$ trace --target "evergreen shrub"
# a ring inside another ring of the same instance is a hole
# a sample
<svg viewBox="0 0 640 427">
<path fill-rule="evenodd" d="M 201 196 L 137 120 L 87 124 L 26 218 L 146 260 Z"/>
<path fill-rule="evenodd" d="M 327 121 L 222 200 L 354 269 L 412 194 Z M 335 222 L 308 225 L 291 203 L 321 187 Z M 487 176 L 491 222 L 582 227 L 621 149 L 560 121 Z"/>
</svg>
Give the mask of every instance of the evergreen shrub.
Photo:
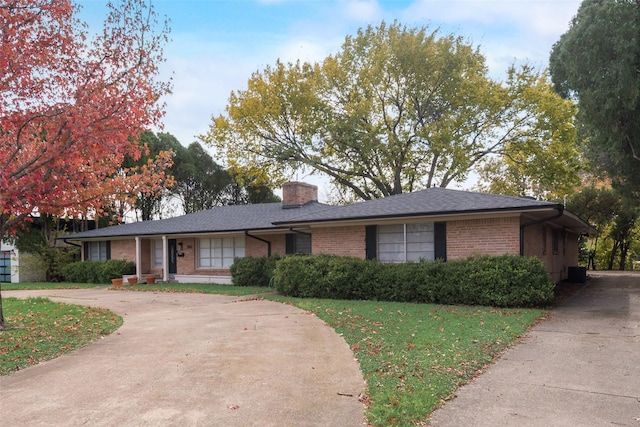
<svg viewBox="0 0 640 427">
<path fill-rule="evenodd" d="M 103 262 L 95 261 L 79 261 L 68 264 L 62 268 L 62 273 L 64 277 L 65 281 L 73 283 L 110 283 L 112 279 L 136 273 L 135 263 L 123 260 L 108 260 Z"/>
<path fill-rule="evenodd" d="M 497 306 L 502 307 L 527 307 L 545 305 L 553 299 L 554 289 L 543 263 L 538 259 L 510 255 L 496 256 L 483 256 L 445 262 L 440 261 L 397 264 L 387 264 L 355 258 L 324 255 L 289 256 L 278 261 L 274 273 L 276 289 L 280 294 L 297 297 L 310 298 L 378 300 L 408 302 Z"/>
<path fill-rule="evenodd" d="M 277 254 L 267 258 L 263 257 L 250 257 L 236 258 L 230 268 L 232 280 L 232 284 L 239 286 L 269 286 L 270 281 L 273 276 L 273 274 L 277 260 L 282 258 Z"/>
</svg>

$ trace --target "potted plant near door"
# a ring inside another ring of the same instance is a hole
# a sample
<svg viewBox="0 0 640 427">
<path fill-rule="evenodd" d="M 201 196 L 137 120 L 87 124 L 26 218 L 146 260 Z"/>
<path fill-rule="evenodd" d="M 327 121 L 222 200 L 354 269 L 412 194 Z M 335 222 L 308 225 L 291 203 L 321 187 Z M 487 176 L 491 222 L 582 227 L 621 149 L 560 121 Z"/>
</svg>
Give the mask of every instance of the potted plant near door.
<svg viewBox="0 0 640 427">
<path fill-rule="evenodd" d="M 129 285 L 133 286 L 138 283 L 138 277 L 136 276 L 131 276 L 130 278 L 129 276 L 127 280 Z"/>
</svg>

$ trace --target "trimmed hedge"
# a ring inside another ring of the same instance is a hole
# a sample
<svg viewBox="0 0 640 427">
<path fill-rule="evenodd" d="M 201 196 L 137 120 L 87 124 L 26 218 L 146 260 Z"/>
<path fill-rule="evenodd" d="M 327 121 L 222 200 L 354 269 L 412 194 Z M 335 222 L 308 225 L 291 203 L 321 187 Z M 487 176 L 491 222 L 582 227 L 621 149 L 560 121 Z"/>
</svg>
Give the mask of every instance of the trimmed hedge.
<svg viewBox="0 0 640 427">
<path fill-rule="evenodd" d="M 239 286 L 269 286 L 271 278 L 273 277 L 276 262 L 282 258 L 277 254 L 267 258 L 261 257 L 257 258 L 253 257 L 236 258 L 230 268 L 232 279 L 232 284 Z"/>
<path fill-rule="evenodd" d="M 108 260 L 103 262 L 95 261 L 82 261 L 71 263 L 63 267 L 62 271 L 65 281 L 75 283 L 110 283 L 112 279 L 136 273 L 135 263 L 123 260 Z"/>
<path fill-rule="evenodd" d="M 508 255 L 475 257 L 465 260 L 424 262 L 400 264 L 386 264 L 354 258 L 323 255 L 289 256 L 277 262 L 274 273 L 276 289 L 280 294 L 297 297 L 312 298 L 378 300 L 425 303 L 479 305 L 503 307 L 524 307 L 539 306 L 550 302 L 554 296 L 554 284 L 550 282 L 544 265 L 539 259 Z"/>
</svg>

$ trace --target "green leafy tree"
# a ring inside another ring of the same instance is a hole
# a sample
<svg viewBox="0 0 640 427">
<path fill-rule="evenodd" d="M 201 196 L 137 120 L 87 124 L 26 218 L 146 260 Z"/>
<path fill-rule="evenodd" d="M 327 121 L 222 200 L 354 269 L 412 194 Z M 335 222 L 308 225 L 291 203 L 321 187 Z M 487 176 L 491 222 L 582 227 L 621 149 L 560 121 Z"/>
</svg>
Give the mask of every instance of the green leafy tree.
<svg viewBox="0 0 640 427">
<path fill-rule="evenodd" d="M 135 207 L 140 214 L 143 221 L 151 220 L 155 217 L 161 216 L 163 202 L 169 194 L 175 183 L 174 178 L 173 164 L 167 171 L 169 179 L 165 182 L 163 186 L 155 189 L 155 191 L 143 191 L 138 194 L 135 203 Z M 149 160 L 155 158 L 163 153 L 171 152 L 172 161 L 174 157 L 183 147 L 177 139 L 171 133 L 158 133 L 157 135 L 150 131 L 145 131 L 140 138 L 140 143 L 146 147 L 141 157 L 135 164 L 143 165 L 148 163 Z"/>
<path fill-rule="evenodd" d="M 596 262 L 601 259 L 599 251 L 610 253 L 611 248 L 601 247 L 599 245 L 600 236 L 607 236 L 615 217 L 617 211 L 621 210 L 621 201 L 617 194 L 610 188 L 604 188 L 591 185 L 584 188 L 570 198 L 567 203 L 567 209 L 576 214 L 582 219 L 594 227 L 597 231 L 597 235 L 591 238 L 589 242 L 588 255 L 588 267 L 595 269 L 603 263 Z"/>
<path fill-rule="evenodd" d="M 174 161 L 173 172 L 176 182 L 172 190 L 172 194 L 180 199 L 184 213 L 191 213 L 212 208 L 220 205 L 225 204 L 226 191 L 231 182 L 231 178 L 225 169 L 214 161 L 213 159 L 198 142 L 194 142 L 187 148 L 178 150 Z"/>
<path fill-rule="evenodd" d="M 615 217 L 615 221 L 609 235 L 613 241 L 613 245 L 609 259 L 608 268 L 611 271 L 614 267 L 614 261 L 618 260 L 617 268 L 620 270 L 625 270 L 628 259 L 629 251 L 633 242 L 638 237 L 637 228 L 640 210 L 638 208 L 636 203 L 630 203 L 627 201 L 623 202 L 620 210 Z"/>
<path fill-rule="evenodd" d="M 214 118 L 210 130 L 202 139 L 216 148 L 230 167 L 239 172 L 278 185 L 291 174 L 302 169 L 328 177 L 335 186 L 345 189 L 359 199 L 371 199 L 433 186 L 446 186 L 455 181 L 462 181 L 490 155 L 502 156 L 507 144 L 522 144 L 524 139 L 532 140 L 535 127 L 544 122 L 541 111 L 548 118 L 555 110 L 568 108 L 566 103 L 557 105 L 542 96 L 521 99 L 527 82 L 536 84 L 541 77 L 528 66 L 513 72 L 506 85 L 489 79 L 484 57 L 471 45 L 459 37 L 440 35 L 425 28 L 408 28 L 396 23 L 382 25 L 359 30 L 357 35 L 347 37 L 340 52 L 327 58 L 320 64 L 278 62 L 251 76 L 246 89 L 231 93 L 226 113 Z"/>
<path fill-rule="evenodd" d="M 589 266 L 595 269 L 597 265 L 605 264 L 607 269 L 612 270 L 617 261 L 617 268 L 621 270 L 626 269 L 626 264 L 638 238 L 638 228 L 640 217 L 640 211 L 634 199 L 628 199 L 624 193 L 612 188 L 598 188 L 594 186 L 589 186 L 584 188 L 570 199 L 567 205 L 568 209 L 575 213 L 594 227 L 598 231 L 598 235 L 592 239 L 589 251 Z M 599 245 L 600 239 L 606 240 Z"/>
<path fill-rule="evenodd" d="M 573 194 L 581 183 L 579 174 L 583 168 L 580 154 L 576 139 L 576 129 L 574 123 L 576 108 L 572 101 L 562 99 L 555 94 L 548 73 L 536 73 L 529 67 L 525 66 L 520 70 L 510 68 L 507 83 L 514 110 L 524 112 L 513 135 L 504 145 L 498 155 L 486 161 L 479 171 L 480 181 L 478 187 L 481 191 L 518 196 L 533 196 L 540 199 L 562 200 L 565 196 Z"/>
<path fill-rule="evenodd" d="M 26 221 L 17 228 L 14 234 L 8 236 L 7 240 L 13 244 L 21 253 L 33 255 L 31 260 L 35 265 L 27 266 L 21 263 L 20 268 L 34 268 L 38 270 L 44 270 L 46 282 L 58 282 L 64 279 L 61 269 L 66 265 L 77 260 L 80 254 L 79 248 L 67 245 L 59 246 L 56 239 L 64 233 L 74 231 L 73 226 L 78 224 L 71 221 L 66 221 L 49 214 L 41 214 Z"/>
<path fill-rule="evenodd" d="M 272 189 L 265 184 L 261 184 L 261 179 L 258 177 L 253 177 L 245 175 L 240 175 L 236 174 L 231 170 L 229 174 L 231 181 L 226 191 L 226 200 L 228 204 L 253 204 L 279 202 L 281 201 L 280 197 L 275 194 Z"/>
<path fill-rule="evenodd" d="M 636 0 L 584 0 L 581 5 L 568 30 L 553 47 L 550 58 L 550 69 L 556 90 L 563 96 L 576 99 L 579 104 L 578 118 L 581 124 L 580 131 L 588 156 L 593 160 L 593 164 L 609 174 L 616 185 L 623 185 L 636 192 L 640 185 L 640 2 Z"/>
</svg>

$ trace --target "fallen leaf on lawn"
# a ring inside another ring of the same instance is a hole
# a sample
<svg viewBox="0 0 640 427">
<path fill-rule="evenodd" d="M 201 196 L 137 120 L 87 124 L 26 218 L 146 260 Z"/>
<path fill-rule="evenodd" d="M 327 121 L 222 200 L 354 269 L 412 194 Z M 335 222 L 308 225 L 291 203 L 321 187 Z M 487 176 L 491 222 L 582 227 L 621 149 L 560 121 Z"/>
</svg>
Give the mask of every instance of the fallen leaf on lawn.
<svg viewBox="0 0 640 427">
<path fill-rule="evenodd" d="M 240 408 L 240 406 L 235 404 L 231 404 L 233 405 L 228 405 L 228 409 L 235 410 Z"/>
</svg>

